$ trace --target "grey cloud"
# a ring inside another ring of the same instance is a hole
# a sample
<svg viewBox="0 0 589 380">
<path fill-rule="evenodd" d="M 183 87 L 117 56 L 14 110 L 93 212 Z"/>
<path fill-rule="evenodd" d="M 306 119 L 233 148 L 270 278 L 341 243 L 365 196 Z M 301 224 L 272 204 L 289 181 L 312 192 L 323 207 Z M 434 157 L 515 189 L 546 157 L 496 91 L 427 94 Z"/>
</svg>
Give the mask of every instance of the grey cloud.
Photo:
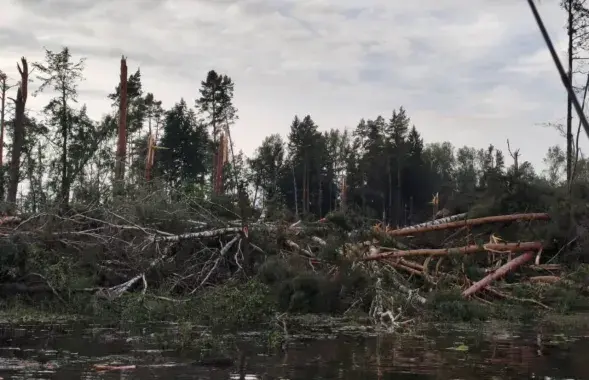
<svg viewBox="0 0 589 380">
<path fill-rule="evenodd" d="M 35 34 L 30 31 L 26 29 L 20 29 L 4 27 L 0 27 L 0 45 L 4 49 L 18 48 L 21 49 L 36 49 L 40 44 Z"/>
<path fill-rule="evenodd" d="M 0 32 L 0 44 L 20 49 L 24 55 L 46 44 L 50 49 L 69 45 L 73 54 L 108 63 L 108 69 L 89 65 L 86 75 L 91 83 L 80 89 L 81 103 L 93 98 L 95 106 L 116 84 L 119 57 L 123 54 L 142 69 L 147 87 L 167 102 L 193 98 L 201 80 L 210 68 L 227 73 L 235 79 L 241 119 L 237 127 L 253 125 L 272 131 L 276 124 L 266 125 L 261 120 L 290 119 L 295 112 L 315 112 L 323 127 L 336 127 L 355 123 L 361 116 L 370 117 L 401 104 L 406 106 L 418 127 L 424 130 L 426 140 L 461 135 L 485 115 L 487 132 L 480 128 L 473 132 L 482 141 L 496 138 L 491 131 L 498 128 L 497 114 L 522 127 L 520 135 L 530 134 L 529 127 L 539 119 L 555 114 L 554 98 L 561 95 L 557 75 L 548 81 L 507 68 L 534 54 L 544 46 L 527 9 L 512 0 L 469 0 L 468 5 L 462 0 L 431 1 L 426 9 L 422 3 L 397 0 L 343 0 L 335 2 L 320 2 L 313 0 L 131 0 L 124 1 L 47 0 L 22 0 L 11 3 L 26 9 L 26 18 L 16 21 L 16 16 Z M 552 34 L 562 37 L 561 17 L 554 6 L 546 3 L 541 8 Z M 259 143 L 258 139 L 245 135 L 239 138 L 246 152 Z M 436 131 L 437 120 L 445 119 L 449 129 L 443 135 Z M 95 111 L 98 115 L 105 111 L 101 108 Z"/>
</svg>

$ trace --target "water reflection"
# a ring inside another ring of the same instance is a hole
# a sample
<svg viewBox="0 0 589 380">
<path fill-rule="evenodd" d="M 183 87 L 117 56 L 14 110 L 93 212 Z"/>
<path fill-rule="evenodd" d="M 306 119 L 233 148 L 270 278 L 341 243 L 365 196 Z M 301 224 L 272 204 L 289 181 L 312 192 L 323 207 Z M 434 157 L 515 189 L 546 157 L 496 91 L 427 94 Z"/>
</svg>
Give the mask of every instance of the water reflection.
<svg viewBox="0 0 589 380">
<path fill-rule="evenodd" d="M 580 379 L 589 378 L 589 339 L 582 336 L 527 331 L 511 332 L 499 329 L 487 334 L 480 330 L 436 329 L 419 335 L 357 336 L 343 336 L 314 340 L 293 341 L 287 353 L 268 354 L 267 349 L 250 336 L 243 338 L 239 344 L 248 353 L 241 368 L 237 357 L 233 368 L 219 368 L 195 365 L 192 355 L 178 355 L 174 350 L 163 350 L 153 337 L 158 327 L 128 331 L 100 328 L 83 328 L 79 326 L 34 326 L 18 327 L 2 326 L 0 330 L 0 376 L 4 379 L 231 379 L 258 380 L 281 379 L 295 380 L 312 379 L 365 379 L 369 380 L 404 379 Z M 114 367 L 104 371 L 97 371 L 96 364 L 108 364 Z"/>
</svg>

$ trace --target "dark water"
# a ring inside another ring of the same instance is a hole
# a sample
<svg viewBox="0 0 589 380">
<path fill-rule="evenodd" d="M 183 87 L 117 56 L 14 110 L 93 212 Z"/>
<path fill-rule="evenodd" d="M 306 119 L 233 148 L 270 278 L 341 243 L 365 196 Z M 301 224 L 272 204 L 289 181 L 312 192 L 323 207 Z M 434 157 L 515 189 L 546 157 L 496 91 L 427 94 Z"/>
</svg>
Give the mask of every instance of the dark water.
<svg viewBox="0 0 589 380">
<path fill-rule="evenodd" d="M 253 334 L 240 336 L 235 343 L 235 363 L 225 368 L 206 367 L 192 364 L 197 354 L 190 351 L 180 354 L 176 351 L 163 349 L 161 339 L 156 338 L 163 328 L 138 326 L 135 331 L 65 325 L 48 326 L 0 326 L 0 377 L 7 379 L 237 379 L 284 379 L 295 380 L 318 379 L 497 379 L 589 379 L 589 331 L 586 338 L 582 332 L 567 335 L 529 330 L 507 332 L 505 327 L 487 325 L 474 329 L 451 327 L 435 328 L 419 334 L 363 336 L 359 334 L 335 334 L 299 339 L 292 343 L 286 352 L 270 352 L 260 337 Z M 135 365 L 132 369 L 100 372 L 95 369 L 96 364 Z M 243 353 L 245 360 L 241 371 L 237 352 Z M 174 337 L 174 328 L 166 328 L 166 333 Z"/>
</svg>

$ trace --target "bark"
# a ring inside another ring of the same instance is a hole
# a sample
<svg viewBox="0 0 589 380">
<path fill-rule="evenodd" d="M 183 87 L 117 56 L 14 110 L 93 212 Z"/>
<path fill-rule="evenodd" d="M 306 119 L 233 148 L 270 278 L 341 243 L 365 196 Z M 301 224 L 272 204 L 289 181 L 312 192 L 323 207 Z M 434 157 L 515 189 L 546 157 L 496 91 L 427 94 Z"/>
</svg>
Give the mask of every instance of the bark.
<svg viewBox="0 0 589 380">
<path fill-rule="evenodd" d="M 236 233 L 242 231 L 242 228 L 238 227 L 227 227 L 229 228 L 224 228 L 206 231 L 197 232 L 193 233 L 188 233 L 179 235 L 165 236 L 160 236 L 155 238 L 156 241 L 177 242 L 183 240 L 210 237 L 214 237 L 230 233 Z"/>
<path fill-rule="evenodd" d="M 361 261 L 382 260 L 382 259 L 397 258 L 411 256 L 440 256 L 456 254 L 471 254 L 481 252 L 488 250 L 491 251 L 509 253 L 509 252 L 536 251 L 542 248 L 542 242 L 521 242 L 519 243 L 505 243 L 478 245 L 471 245 L 467 246 L 450 248 L 430 249 L 398 250 L 394 250 L 367 256 L 361 259 Z"/>
<path fill-rule="evenodd" d="M 494 272 L 486 276 L 482 279 L 472 285 L 462 293 L 463 297 L 468 297 L 474 294 L 488 286 L 494 281 L 503 277 L 508 273 L 514 270 L 520 266 L 533 259 L 535 255 L 534 252 L 527 252 L 508 262 L 500 267 Z"/>
<path fill-rule="evenodd" d="M 516 214 L 493 216 L 474 219 L 470 219 L 445 223 L 436 223 L 436 221 L 430 222 L 426 225 L 418 225 L 387 232 L 389 236 L 404 236 L 419 233 L 457 228 L 468 226 L 468 227 L 492 223 L 504 223 L 516 221 L 546 220 L 550 220 L 550 216 L 546 213 L 524 213 L 520 214 Z"/>
<path fill-rule="evenodd" d="M 121 57 L 120 78 L 120 90 L 119 111 L 118 134 L 117 153 L 115 167 L 115 180 L 121 182 L 124 180 L 125 173 L 126 145 L 127 131 L 127 72 L 126 57 Z"/>
<path fill-rule="evenodd" d="M 154 165 L 155 153 L 155 141 L 154 137 L 151 132 L 151 127 L 150 130 L 147 141 L 147 153 L 146 157 L 145 178 L 148 183 L 151 179 L 151 177 L 152 169 Z"/>
<path fill-rule="evenodd" d="M 10 205 L 12 213 L 16 207 L 16 200 L 18 188 L 20 169 L 20 159 L 23 147 L 25 132 L 25 109 L 28 93 L 28 77 L 29 73 L 27 59 L 23 57 L 21 59 L 22 68 L 18 63 L 17 67 L 21 77 L 21 82 L 17 92 L 15 104 L 14 136 L 9 173 L 9 184 L 8 188 L 7 201 Z"/>
<path fill-rule="evenodd" d="M 294 167 L 294 163 L 292 163 L 291 168 L 292 169 L 293 183 L 294 202 L 295 208 L 295 216 L 299 217 L 298 202 L 297 185 L 296 181 L 296 177 Z"/>
<path fill-rule="evenodd" d="M 414 229 L 428 226 L 444 224 L 451 222 L 457 221 L 462 219 L 466 219 L 467 215 L 466 213 L 461 213 L 463 214 L 459 214 L 446 217 L 434 220 L 435 221 L 429 221 L 422 223 L 414 225 L 397 230 L 398 231 L 405 230 L 409 230 L 413 231 Z"/>
</svg>

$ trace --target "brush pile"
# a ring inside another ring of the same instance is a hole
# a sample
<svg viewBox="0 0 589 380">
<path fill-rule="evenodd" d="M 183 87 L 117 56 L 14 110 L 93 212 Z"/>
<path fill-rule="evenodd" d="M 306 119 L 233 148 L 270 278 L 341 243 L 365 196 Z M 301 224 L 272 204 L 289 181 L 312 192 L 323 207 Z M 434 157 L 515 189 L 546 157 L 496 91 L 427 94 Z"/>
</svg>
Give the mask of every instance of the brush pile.
<svg viewBox="0 0 589 380">
<path fill-rule="evenodd" d="M 469 219 L 465 213 L 400 229 L 390 229 L 382 225 L 358 229 L 342 228 L 341 215 L 331 215 L 316 222 L 265 220 L 264 215 L 249 222 L 218 205 L 190 203 L 162 205 L 149 209 L 140 206 L 145 200 L 122 205 L 115 211 L 97 207 L 64 215 L 47 213 L 17 217 L 4 217 L 0 222 L 0 250 L 3 254 L 0 278 L 4 294 L 46 292 L 63 299 L 63 294 L 85 292 L 111 301 L 128 292 L 147 292 L 152 289 L 162 298 L 176 299 L 189 297 L 198 291 L 235 280 L 252 278 L 270 259 L 279 260 L 298 269 L 320 274 L 333 281 L 352 270 L 360 270 L 371 279 L 370 289 L 349 302 L 346 309 L 351 310 L 364 302 L 363 297 L 370 293 L 368 313 L 374 320 L 395 326 L 402 324 L 399 297 L 415 305 L 426 305 L 430 300 L 427 294 L 438 289 L 460 289 L 463 298 L 489 303 L 497 299 L 508 299 L 549 309 L 542 301 L 512 294 L 509 287 L 523 283 L 538 286 L 569 281 L 561 276 L 561 267 L 554 261 L 555 251 L 548 256 L 544 241 L 536 237 L 550 218 L 546 213 L 515 214 Z M 532 238 L 520 240 L 516 236 Z M 279 270 L 272 274 L 279 278 Z"/>
</svg>

